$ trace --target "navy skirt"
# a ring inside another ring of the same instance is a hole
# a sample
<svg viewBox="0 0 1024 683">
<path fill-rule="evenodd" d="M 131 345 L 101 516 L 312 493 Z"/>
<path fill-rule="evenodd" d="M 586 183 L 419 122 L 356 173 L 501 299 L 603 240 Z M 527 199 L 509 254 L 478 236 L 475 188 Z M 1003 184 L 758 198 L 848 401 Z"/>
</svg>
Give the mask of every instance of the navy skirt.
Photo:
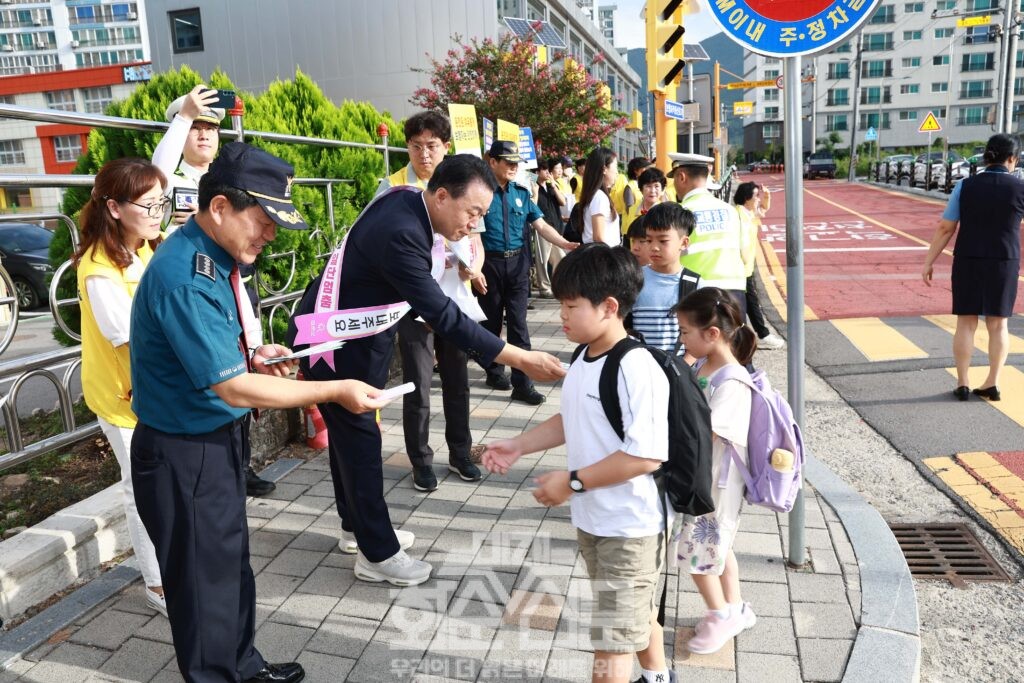
<svg viewBox="0 0 1024 683">
<path fill-rule="evenodd" d="M 1003 317 L 1012 317 L 1018 288 L 1019 259 L 954 258 L 952 269 L 952 314 L 957 315 L 969 315 Z"/>
</svg>

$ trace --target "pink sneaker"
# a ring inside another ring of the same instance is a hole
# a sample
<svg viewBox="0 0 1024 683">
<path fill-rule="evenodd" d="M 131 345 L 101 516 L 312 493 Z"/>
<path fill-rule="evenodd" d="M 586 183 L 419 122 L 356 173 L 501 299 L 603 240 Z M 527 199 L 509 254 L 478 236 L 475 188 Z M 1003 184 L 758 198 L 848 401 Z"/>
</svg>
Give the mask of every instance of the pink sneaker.
<svg viewBox="0 0 1024 683">
<path fill-rule="evenodd" d="M 745 629 L 748 619 L 753 616 L 753 611 L 743 610 L 740 614 L 732 615 L 726 618 L 721 618 L 710 612 L 696 625 L 694 637 L 687 643 L 687 647 L 692 654 L 710 654 L 718 651 L 729 641 Z"/>
<path fill-rule="evenodd" d="M 756 616 L 749 601 L 742 603 L 741 616 L 744 631 L 751 628 L 756 624 Z"/>
</svg>

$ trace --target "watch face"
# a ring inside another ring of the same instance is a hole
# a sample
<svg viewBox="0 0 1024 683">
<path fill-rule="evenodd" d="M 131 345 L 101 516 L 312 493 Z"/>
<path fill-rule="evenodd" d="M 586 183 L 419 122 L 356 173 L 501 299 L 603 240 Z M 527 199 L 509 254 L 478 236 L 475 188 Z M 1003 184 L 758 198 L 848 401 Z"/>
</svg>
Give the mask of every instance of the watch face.
<svg viewBox="0 0 1024 683">
<path fill-rule="evenodd" d="M 576 479 L 571 479 L 569 483 L 571 489 L 575 491 L 579 491 L 583 490 L 583 483 Z"/>
</svg>

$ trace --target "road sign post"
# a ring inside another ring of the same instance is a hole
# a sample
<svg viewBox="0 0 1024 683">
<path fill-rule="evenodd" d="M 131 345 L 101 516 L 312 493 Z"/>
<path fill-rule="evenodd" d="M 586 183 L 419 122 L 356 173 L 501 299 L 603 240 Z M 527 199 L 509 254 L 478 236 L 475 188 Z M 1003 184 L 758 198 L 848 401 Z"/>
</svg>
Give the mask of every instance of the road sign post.
<svg viewBox="0 0 1024 683">
<path fill-rule="evenodd" d="M 845 0 L 731 0 L 727 2 L 709 2 L 707 6 L 715 21 L 732 40 L 747 49 L 765 56 L 784 59 L 784 145 L 786 201 L 786 257 L 788 352 L 788 396 L 798 425 L 804 427 L 804 373 L 805 351 L 804 324 L 803 219 L 801 57 L 824 51 L 848 38 L 876 9 L 881 0 L 868 0 L 856 3 Z M 789 565 L 804 566 L 806 558 L 804 535 L 804 499 L 801 491 L 789 516 Z"/>
</svg>

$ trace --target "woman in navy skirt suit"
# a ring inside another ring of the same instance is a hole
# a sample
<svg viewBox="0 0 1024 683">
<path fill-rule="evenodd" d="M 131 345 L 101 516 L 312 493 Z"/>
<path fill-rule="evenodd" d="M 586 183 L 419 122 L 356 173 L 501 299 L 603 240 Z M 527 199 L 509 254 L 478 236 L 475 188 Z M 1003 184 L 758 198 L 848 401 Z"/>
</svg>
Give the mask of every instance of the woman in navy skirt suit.
<svg viewBox="0 0 1024 683">
<path fill-rule="evenodd" d="M 966 401 L 972 392 L 968 386 L 968 373 L 979 316 L 984 316 L 989 336 L 989 370 L 985 381 L 972 393 L 993 401 L 999 401 L 998 379 L 1008 355 L 1008 318 L 1012 316 L 1017 292 L 1020 261 L 1020 227 L 1024 212 L 1024 181 L 1012 174 L 1018 162 L 1019 146 L 1017 138 L 998 133 L 988 140 L 984 156 L 986 167 L 983 172 L 962 181 L 955 187 L 930 246 L 922 273 L 925 284 L 931 286 L 934 262 L 960 227 L 955 246 L 952 271 L 952 311 L 958 319 L 952 347 L 957 371 L 957 386 L 953 393 L 958 400 Z"/>
</svg>

